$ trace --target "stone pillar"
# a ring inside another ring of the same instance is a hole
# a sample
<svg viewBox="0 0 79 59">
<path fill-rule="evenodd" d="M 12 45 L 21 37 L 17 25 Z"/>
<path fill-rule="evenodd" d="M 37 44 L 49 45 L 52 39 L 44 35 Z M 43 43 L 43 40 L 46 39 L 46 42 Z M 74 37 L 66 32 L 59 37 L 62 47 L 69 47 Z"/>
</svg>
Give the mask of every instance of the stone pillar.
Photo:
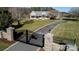
<svg viewBox="0 0 79 59">
<path fill-rule="evenodd" d="M 53 34 L 49 33 L 47 33 L 46 35 L 45 33 L 44 40 L 45 38 L 44 50 L 47 51 L 52 51 L 53 46 L 52 48 L 53 40 Z"/>
<path fill-rule="evenodd" d="M 0 31 L 0 38 L 2 39 L 3 38 L 2 33 L 2 31 Z"/>
<path fill-rule="evenodd" d="M 72 44 L 67 44 L 67 51 L 77 51 L 78 49 L 75 43 L 74 45 Z"/>
<path fill-rule="evenodd" d="M 10 27 L 8 28 L 7 29 L 7 40 L 12 41 L 14 40 L 13 33 L 14 28 Z"/>
</svg>

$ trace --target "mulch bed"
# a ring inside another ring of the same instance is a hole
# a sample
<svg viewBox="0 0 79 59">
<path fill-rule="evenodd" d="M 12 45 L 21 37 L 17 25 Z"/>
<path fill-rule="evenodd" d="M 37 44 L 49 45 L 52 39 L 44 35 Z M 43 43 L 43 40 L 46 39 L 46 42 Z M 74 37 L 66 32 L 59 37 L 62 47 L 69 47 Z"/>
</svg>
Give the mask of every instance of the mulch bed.
<svg viewBox="0 0 79 59">
<path fill-rule="evenodd" d="M 39 51 L 46 51 L 42 48 L 40 48 Z"/>
<path fill-rule="evenodd" d="M 16 42 L 14 41 L 9 41 L 5 39 L 0 39 L 0 51 L 2 51 L 7 48 L 14 43 Z"/>
<path fill-rule="evenodd" d="M 16 42 L 14 41 L 9 41 L 5 39 L 0 39 L 0 43 L 4 43 L 10 45 Z"/>
</svg>

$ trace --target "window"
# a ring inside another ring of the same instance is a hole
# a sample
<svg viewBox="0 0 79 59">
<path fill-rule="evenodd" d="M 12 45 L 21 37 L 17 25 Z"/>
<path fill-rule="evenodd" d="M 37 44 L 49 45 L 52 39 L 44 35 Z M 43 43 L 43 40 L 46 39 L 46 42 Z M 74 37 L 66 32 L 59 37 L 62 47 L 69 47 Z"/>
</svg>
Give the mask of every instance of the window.
<svg viewBox="0 0 79 59">
<path fill-rule="evenodd" d="M 39 18 L 39 16 L 36 16 L 36 18 Z"/>
<path fill-rule="evenodd" d="M 35 18 L 35 16 L 30 16 L 33 18 Z"/>
</svg>

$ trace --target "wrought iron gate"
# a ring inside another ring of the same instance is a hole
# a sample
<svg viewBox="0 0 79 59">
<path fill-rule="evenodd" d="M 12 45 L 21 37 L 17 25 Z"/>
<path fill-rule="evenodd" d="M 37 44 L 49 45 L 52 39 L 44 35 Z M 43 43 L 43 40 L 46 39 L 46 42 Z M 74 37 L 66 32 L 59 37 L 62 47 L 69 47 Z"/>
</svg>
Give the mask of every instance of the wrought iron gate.
<svg viewBox="0 0 79 59">
<path fill-rule="evenodd" d="M 24 31 L 17 33 L 15 30 L 14 33 L 15 40 L 28 44 L 40 47 L 44 47 L 44 35 L 39 33 L 30 31 L 28 30 L 24 30 Z"/>
</svg>

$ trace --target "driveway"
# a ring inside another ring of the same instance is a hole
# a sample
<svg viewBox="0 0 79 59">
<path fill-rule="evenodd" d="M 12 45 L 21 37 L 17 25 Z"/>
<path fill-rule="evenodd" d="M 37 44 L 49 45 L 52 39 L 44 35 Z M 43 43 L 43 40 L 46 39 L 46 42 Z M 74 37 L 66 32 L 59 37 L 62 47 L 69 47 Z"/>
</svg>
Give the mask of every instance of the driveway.
<svg viewBox="0 0 79 59">
<path fill-rule="evenodd" d="M 7 50 L 8 51 L 36 51 L 39 47 L 34 46 L 20 42 L 18 42 L 18 43 Z"/>
<path fill-rule="evenodd" d="M 8 51 L 35 51 L 40 47 L 29 45 L 24 43 L 18 42 L 18 43 L 7 50 Z M 35 32 L 38 33 L 45 34 L 49 32 L 49 30 L 53 29 L 59 24 L 65 21 L 59 20 L 55 22 L 46 26 L 42 28 Z M 30 42 L 38 44 L 38 43 L 41 44 L 41 40 L 40 39 L 36 40 L 32 40 L 31 38 Z"/>
<path fill-rule="evenodd" d="M 66 21 L 63 20 L 59 20 L 51 24 L 49 24 L 49 25 L 42 28 L 35 32 L 45 34 L 49 32 L 54 28 L 56 28 L 54 27 L 61 23 Z"/>
</svg>

